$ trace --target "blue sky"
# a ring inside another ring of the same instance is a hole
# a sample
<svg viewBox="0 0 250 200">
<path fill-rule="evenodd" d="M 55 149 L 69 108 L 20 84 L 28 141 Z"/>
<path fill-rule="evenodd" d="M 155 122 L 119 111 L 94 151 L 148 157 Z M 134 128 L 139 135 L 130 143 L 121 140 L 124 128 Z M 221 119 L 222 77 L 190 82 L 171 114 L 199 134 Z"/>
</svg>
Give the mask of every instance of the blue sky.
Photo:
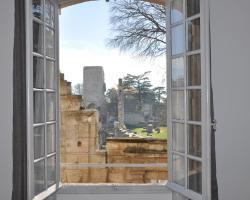
<svg viewBox="0 0 250 200">
<path fill-rule="evenodd" d="M 104 1 L 95 1 L 78 4 L 61 10 L 60 19 L 60 68 L 61 72 L 65 73 L 65 78 L 73 84 L 80 83 L 82 82 L 83 72 L 83 66 L 103 66 L 105 74 L 105 80 L 108 88 L 114 87 L 117 83 L 119 78 L 124 77 L 127 73 L 138 74 L 148 71 L 152 71 L 150 78 L 155 86 L 163 85 L 162 81 L 165 76 L 165 57 L 158 58 L 154 61 L 144 60 L 132 57 L 130 53 L 120 53 L 118 49 L 111 49 L 106 46 L 106 41 L 110 33 L 110 28 L 109 23 L 110 13 L 109 11 L 111 4 Z"/>
</svg>

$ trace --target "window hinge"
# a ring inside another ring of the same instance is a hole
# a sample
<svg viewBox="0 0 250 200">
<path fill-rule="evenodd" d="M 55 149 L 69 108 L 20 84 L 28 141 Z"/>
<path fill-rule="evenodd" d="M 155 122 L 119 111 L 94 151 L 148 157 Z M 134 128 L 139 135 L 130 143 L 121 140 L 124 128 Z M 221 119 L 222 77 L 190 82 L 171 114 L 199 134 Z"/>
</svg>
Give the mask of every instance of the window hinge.
<svg viewBox="0 0 250 200">
<path fill-rule="evenodd" d="M 217 129 L 217 120 L 215 119 L 213 119 L 211 125 L 212 128 L 215 132 Z"/>
</svg>

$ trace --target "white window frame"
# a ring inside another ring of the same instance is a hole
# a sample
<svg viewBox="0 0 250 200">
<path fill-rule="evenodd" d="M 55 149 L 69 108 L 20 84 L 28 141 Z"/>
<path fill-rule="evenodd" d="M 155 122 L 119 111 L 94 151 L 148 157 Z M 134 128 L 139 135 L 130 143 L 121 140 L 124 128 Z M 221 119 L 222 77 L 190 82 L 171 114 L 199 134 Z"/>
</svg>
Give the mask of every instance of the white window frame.
<svg viewBox="0 0 250 200">
<path fill-rule="evenodd" d="M 173 183 L 172 177 L 173 175 L 173 163 L 172 156 L 173 154 L 172 149 L 173 145 L 172 134 L 172 102 L 171 98 L 172 90 L 171 84 L 172 84 L 171 76 L 172 60 L 173 57 L 171 51 L 171 7 L 170 3 L 172 0 L 167 1 L 167 76 L 168 85 L 167 83 L 168 101 L 168 132 L 171 134 L 168 134 L 168 177 L 168 182 L 167 186 L 173 191 L 186 197 L 193 200 L 211 200 L 211 149 L 210 151 L 211 145 L 211 128 L 210 105 L 210 50 L 209 17 L 209 0 L 200 0 L 200 14 L 196 15 L 192 17 L 188 18 L 188 21 L 194 17 L 200 15 L 200 40 L 201 48 L 196 52 L 200 52 L 201 58 L 201 86 L 202 94 L 201 98 L 202 112 L 202 119 L 201 123 L 202 127 L 202 159 L 201 157 L 202 165 L 202 195 L 192 191 L 177 184 Z M 184 11 L 184 19 L 181 21 L 184 22 L 185 30 L 185 45 L 186 43 L 185 51 L 183 54 L 185 58 L 188 53 L 186 53 L 187 45 L 187 29 L 186 22 L 187 20 L 185 15 L 186 11 Z M 184 59 L 184 64 L 184 68 L 186 68 L 186 59 Z M 189 85 L 188 89 L 193 89 L 197 86 L 191 87 Z M 187 106 L 187 99 L 185 96 L 185 103 Z M 187 162 L 184 169 L 187 171 Z M 187 137 L 186 129 L 185 131 L 185 137 Z M 186 141 L 186 147 L 187 149 L 187 139 Z M 185 10 L 185 6 L 182 8 Z M 185 80 L 186 78 L 186 72 L 185 74 Z M 192 53 L 197 51 L 193 51 Z"/>
<path fill-rule="evenodd" d="M 25 0 L 25 10 L 26 36 L 26 70 L 27 100 L 27 177 L 27 196 L 28 200 L 40 200 L 44 199 L 56 191 L 60 186 L 60 159 L 59 130 L 59 100 L 58 96 L 59 92 L 59 79 L 55 79 L 55 84 L 56 106 L 56 117 L 55 121 L 56 125 L 56 153 L 52 153 L 56 155 L 56 183 L 48 188 L 44 191 L 34 197 L 34 144 L 33 127 L 34 129 L 33 120 L 33 66 L 33 23 L 34 19 L 32 11 L 32 0 Z M 55 51 L 54 49 L 55 57 L 53 60 L 55 63 L 55 76 L 59 76 L 59 45 L 58 16 L 58 11 L 55 6 L 55 15 L 54 33 Z M 45 43 L 45 28 L 43 31 L 43 50 L 46 48 Z M 58 5 L 58 0 L 50 0 L 54 5 Z M 46 148 L 46 143 L 47 139 L 45 132 L 44 139 Z M 47 174 L 45 171 L 45 181 L 47 181 Z M 46 73 L 44 73 L 44 80 L 46 80 Z M 42 23 L 45 27 L 47 23 L 43 22 Z M 44 62 L 46 59 L 46 55 L 43 56 L 45 57 Z M 45 67 L 46 61 L 43 66 Z M 44 156 L 50 155 L 49 153 Z M 46 0 L 41 0 L 44 2 Z M 45 109 L 46 111 L 46 104 Z M 45 166 L 46 168 L 46 161 Z"/>
<path fill-rule="evenodd" d="M 60 151 L 60 135 L 59 126 L 60 122 L 59 103 L 59 79 L 58 77 L 56 91 L 57 89 L 57 110 L 56 114 L 57 130 L 57 142 L 56 146 L 57 150 L 56 181 L 56 185 L 54 185 L 38 195 L 33 198 L 34 186 L 34 168 L 33 164 L 34 156 L 33 126 L 33 52 L 33 27 L 32 0 L 26 0 L 25 4 L 26 12 L 26 55 L 27 65 L 26 69 L 27 83 L 27 130 L 28 128 L 27 147 L 28 157 L 27 161 L 28 167 L 28 189 L 28 200 L 40 200 L 44 199 L 49 196 L 55 192 L 61 187 L 60 193 L 73 194 L 85 194 L 93 191 L 93 187 L 87 185 L 89 184 L 65 185 L 60 184 L 60 155 L 58 154 Z M 149 193 L 153 194 L 156 193 L 172 193 L 166 186 L 161 184 L 157 185 L 156 184 L 148 185 L 137 184 L 137 187 L 133 184 L 130 185 L 126 184 L 125 185 L 119 184 L 105 184 L 103 185 L 97 185 L 98 191 L 94 191 L 97 193 L 115 194 L 119 193 L 123 194 L 124 192 L 132 194 L 136 194 Z M 60 12 L 56 13 L 55 32 L 56 51 L 55 54 L 56 63 L 55 65 L 59 66 L 59 37 L 58 30 L 59 26 L 58 19 L 59 13 Z M 168 164 L 155 164 L 116 164 L 110 166 L 113 167 L 141 167 L 145 166 L 158 167 L 164 167 Z M 92 166 L 98 167 L 94 164 L 87 164 L 88 167 L 94 165 Z M 45 36 L 44 38 L 43 44 L 45 49 Z M 100 168 L 103 167 L 102 164 L 98 164 Z M 58 0 L 50 0 L 57 2 L 58 5 Z M 79 165 L 75 165 L 75 167 L 79 167 Z M 103 164 L 107 167 L 108 165 Z M 59 68 L 58 73 L 59 75 Z"/>
<path fill-rule="evenodd" d="M 207 92 L 202 92 L 202 125 L 202 131 L 207 136 L 202 138 L 202 150 L 204 155 L 202 158 L 202 167 L 203 173 L 202 177 L 203 191 L 203 195 L 199 195 L 189 190 L 184 190 L 176 184 L 173 184 L 171 179 L 172 175 L 172 160 L 170 159 L 172 155 L 170 151 L 172 147 L 172 142 L 171 134 L 168 135 L 168 149 L 169 147 L 168 156 L 168 178 L 169 182 L 167 186 L 176 192 L 184 195 L 194 200 L 211 200 L 210 175 L 211 177 L 210 168 L 210 127 L 211 123 L 210 118 L 210 69 L 210 61 L 209 32 L 209 4 L 208 0 L 200 0 L 201 4 L 200 18 L 201 26 L 201 54 L 202 66 L 205 66 L 203 70 L 206 71 L 202 75 L 202 90 Z M 31 0 L 26 0 L 26 47 L 27 51 L 26 55 L 27 65 L 27 84 L 28 88 L 27 99 L 27 108 L 28 142 L 28 160 L 28 200 L 32 200 L 34 180 L 33 179 L 33 151 L 34 153 L 33 144 L 33 112 L 29 109 L 33 108 L 33 80 L 32 82 L 33 71 L 32 66 L 33 60 L 32 49 L 33 51 L 32 42 L 32 21 L 33 17 L 31 8 L 32 2 Z M 168 65 L 167 69 L 168 73 L 168 97 L 171 97 L 171 75 L 171 39 L 169 2 L 166 0 L 167 6 L 167 53 L 167 59 Z M 56 175 L 56 186 L 50 188 L 35 199 L 43 199 L 58 189 L 60 185 L 60 164 L 59 155 L 57 156 Z M 168 98 L 168 127 L 170 134 L 172 130 L 171 123 L 171 98 Z M 56 64 L 58 67 L 59 63 L 58 57 L 59 41 L 58 30 L 55 33 L 56 51 Z M 57 144 L 56 146 L 58 154 L 60 152 L 59 137 L 59 123 L 57 123 Z M 59 122 L 59 109 L 57 109 L 57 122 Z M 58 13 L 56 16 L 56 26 L 58 27 Z M 57 95 L 57 108 L 59 101 L 59 95 Z M 145 187 L 145 191 L 149 191 L 149 187 Z M 115 188 L 114 190 L 109 191 L 112 195 L 112 191 L 117 192 Z M 59 82 L 57 82 L 57 92 L 58 90 Z M 167 187 L 163 187 L 167 190 L 168 191 Z"/>
</svg>

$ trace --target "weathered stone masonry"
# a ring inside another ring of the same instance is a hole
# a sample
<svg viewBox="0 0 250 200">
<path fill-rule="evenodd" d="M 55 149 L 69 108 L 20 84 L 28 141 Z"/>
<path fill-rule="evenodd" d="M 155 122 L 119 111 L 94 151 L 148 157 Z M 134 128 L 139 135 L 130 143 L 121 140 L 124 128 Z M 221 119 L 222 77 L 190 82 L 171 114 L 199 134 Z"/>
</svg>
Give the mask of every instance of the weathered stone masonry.
<svg viewBox="0 0 250 200">
<path fill-rule="evenodd" d="M 99 150 L 98 143 L 98 132 L 99 128 L 98 115 L 98 111 L 93 109 L 82 110 L 80 109 L 82 97 L 78 95 L 71 95 L 71 84 L 63 79 L 65 78 L 61 73 L 60 82 L 60 102 L 61 124 L 61 181 L 64 183 L 148 183 L 167 179 L 167 169 L 165 168 L 146 167 L 138 168 L 96 168 L 84 167 L 78 168 L 65 166 L 65 163 L 70 163 L 74 164 L 83 163 L 134 163 L 167 163 L 167 149 L 166 140 L 120 138 L 111 138 L 107 139 L 106 150 Z"/>
</svg>

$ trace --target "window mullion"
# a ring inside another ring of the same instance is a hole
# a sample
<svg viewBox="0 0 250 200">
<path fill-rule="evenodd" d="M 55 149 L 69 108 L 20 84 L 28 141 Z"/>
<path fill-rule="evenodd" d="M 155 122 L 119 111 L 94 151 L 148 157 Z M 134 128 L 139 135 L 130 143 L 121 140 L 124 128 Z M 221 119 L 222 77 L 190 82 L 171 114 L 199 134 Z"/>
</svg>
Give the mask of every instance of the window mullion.
<svg viewBox="0 0 250 200">
<path fill-rule="evenodd" d="M 48 186 L 48 182 L 47 163 L 47 90 L 46 92 L 47 86 L 47 81 L 46 64 L 47 64 L 46 57 L 46 31 L 45 14 L 45 0 L 42 0 L 44 9 L 43 10 L 43 43 L 44 49 L 43 47 L 44 61 L 44 100 L 45 104 L 44 106 L 45 130 L 44 144 L 45 152 L 45 187 L 47 190 Z"/>
</svg>

